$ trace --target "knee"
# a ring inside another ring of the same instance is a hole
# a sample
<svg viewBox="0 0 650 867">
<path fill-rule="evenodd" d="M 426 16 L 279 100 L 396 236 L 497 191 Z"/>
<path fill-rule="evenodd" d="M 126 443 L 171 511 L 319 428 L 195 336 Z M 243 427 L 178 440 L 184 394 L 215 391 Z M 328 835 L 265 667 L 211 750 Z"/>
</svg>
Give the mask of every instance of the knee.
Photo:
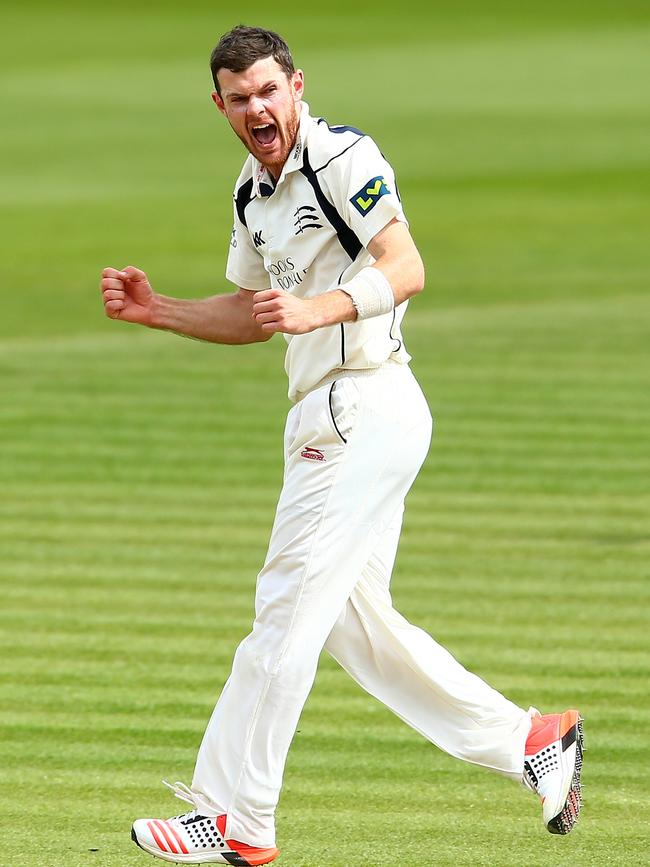
<svg viewBox="0 0 650 867">
<path fill-rule="evenodd" d="M 245 677 L 262 677 L 266 679 L 281 679 L 288 684 L 292 682 L 301 682 L 304 678 L 315 674 L 320 648 L 314 653 L 310 647 L 298 646 L 292 641 L 277 643 L 271 639 L 267 641 L 263 633 L 253 630 L 241 643 L 236 651 L 232 670 Z"/>
</svg>

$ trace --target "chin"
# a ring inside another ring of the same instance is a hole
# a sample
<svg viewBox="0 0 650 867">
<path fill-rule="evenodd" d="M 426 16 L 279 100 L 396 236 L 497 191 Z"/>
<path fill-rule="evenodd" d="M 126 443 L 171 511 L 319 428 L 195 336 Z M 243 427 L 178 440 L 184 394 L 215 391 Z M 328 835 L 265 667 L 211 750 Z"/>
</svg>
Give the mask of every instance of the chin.
<svg viewBox="0 0 650 867">
<path fill-rule="evenodd" d="M 257 156 L 258 161 L 268 168 L 275 167 L 282 167 L 288 158 L 289 152 L 286 153 L 280 152 L 276 154 L 266 154 L 261 156 Z"/>
</svg>

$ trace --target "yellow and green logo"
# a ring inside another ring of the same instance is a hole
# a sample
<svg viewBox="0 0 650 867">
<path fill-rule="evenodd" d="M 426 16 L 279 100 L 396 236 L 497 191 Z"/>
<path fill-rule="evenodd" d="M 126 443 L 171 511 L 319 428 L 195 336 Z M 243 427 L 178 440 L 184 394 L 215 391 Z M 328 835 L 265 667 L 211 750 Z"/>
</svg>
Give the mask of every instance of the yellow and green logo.
<svg viewBox="0 0 650 867">
<path fill-rule="evenodd" d="M 382 196 L 390 193 L 383 176 L 377 176 L 368 181 L 350 200 L 354 206 L 362 216 L 366 216 L 373 208 Z"/>
</svg>

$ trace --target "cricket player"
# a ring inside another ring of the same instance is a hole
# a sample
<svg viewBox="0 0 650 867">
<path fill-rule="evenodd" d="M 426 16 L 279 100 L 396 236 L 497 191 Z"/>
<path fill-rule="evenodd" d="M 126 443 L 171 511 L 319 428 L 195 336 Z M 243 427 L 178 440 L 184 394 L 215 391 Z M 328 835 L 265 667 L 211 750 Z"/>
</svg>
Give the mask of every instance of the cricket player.
<svg viewBox="0 0 650 867">
<path fill-rule="evenodd" d="M 518 780 L 542 798 L 544 823 L 552 833 L 568 834 L 579 815 L 583 725 L 576 709 L 548 716 L 518 707 L 464 668 L 427 634 L 404 619 L 392 606 L 389 584 L 400 532 L 404 499 L 429 449 L 432 416 L 412 374 L 401 328 L 409 300 L 424 289 L 424 266 L 409 231 L 393 170 L 371 138 L 352 126 L 333 126 L 311 113 L 304 99 L 304 78 L 282 37 L 263 29 L 240 26 L 224 35 L 212 53 L 213 101 L 248 151 L 233 197 L 233 224 L 226 275 L 236 290 L 198 300 L 182 300 L 155 293 L 145 273 L 134 266 L 104 269 L 100 285 L 107 317 L 224 344 L 264 342 L 280 331 L 286 341 L 286 368 L 292 405 L 286 422 L 284 479 L 266 559 L 257 579 L 254 627 L 235 652 L 232 670 L 204 734 L 191 787 L 178 783 L 170 787 L 191 809 L 171 819 L 140 819 L 133 824 L 132 839 L 145 851 L 167 862 L 262 865 L 277 858 L 274 819 L 287 753 L 324 647 L 359 684 L 417 731 L 449 754 Z"/>
</svg>

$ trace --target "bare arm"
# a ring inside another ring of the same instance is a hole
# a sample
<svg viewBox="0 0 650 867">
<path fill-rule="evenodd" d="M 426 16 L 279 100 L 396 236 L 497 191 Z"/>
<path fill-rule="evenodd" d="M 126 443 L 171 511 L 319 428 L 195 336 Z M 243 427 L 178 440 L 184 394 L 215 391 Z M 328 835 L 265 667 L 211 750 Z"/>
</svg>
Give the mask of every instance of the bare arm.
<svg viewBox="0 0 650 867">
<path fill-rule="evenodd" d="M 240 288 L 237 292 L 212 296 L 199 300 L 185 300 L 158 295 L 155 307 L 155 327 L 214 343 L 238 345 L 265 341 L 272 337 L 272 333 L 264 332 L 253 318 L 254 291 Z"/>
<path fill-rule="evenodd" d="M 281 332 L 293 334 L 307 333 L 321 327 L 356 320 L 356 311 L 349 296 L 341 290 L 331 291 L 312 299 L 300 299 L 281 290 L 271 289 L 256 293 L 253 311 L 256 321 L 265 333 Z M 368 246 L 368 250 L 375 259 L 373 266 L 382 272 L 391 284 L 396 306 L 420 292 L 424 286 L 424 265 L 406 224 L 394 219 L 374 237 Z"/>
<path fill-rule="evenodd" d="M 104 269 L 100 286 L 102 292 L 106 315 L 111 318 L 144 325 L 148 327 L 171 331 L 190 337 L 220 344 L 245 344 L 266 341 L 272 336 L 272 332 L 263 331 L 253 318 L 254 291 L 241 288 L 235 293 L 212 296 L 198 300 L 186 300 L 165 296 L 154 292 L 145 273 L 131 265 L 121 271 L 111 268 Z"/>
<path fill-rule="evenodd" d="M 425 278 L 424 265 L 408 228 L 403 222 L 394 219 L 372 239 L 368 246 L 369 251 L 376 260 L 373 267 L 378 268 L 390 282 L 395 298 L 395 306 L 423 291 Z"/>
</svg>

